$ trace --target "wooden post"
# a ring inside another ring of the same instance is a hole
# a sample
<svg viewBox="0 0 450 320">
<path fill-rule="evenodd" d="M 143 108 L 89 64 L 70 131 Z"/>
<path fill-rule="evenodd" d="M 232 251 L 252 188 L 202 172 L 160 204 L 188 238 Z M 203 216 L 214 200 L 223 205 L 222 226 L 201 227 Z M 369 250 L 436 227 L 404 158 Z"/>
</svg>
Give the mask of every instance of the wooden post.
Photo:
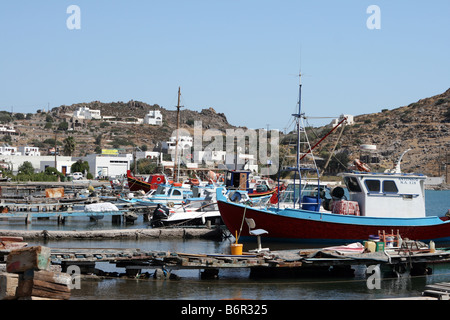
<svg viewBox="0 0 450 320">
<path fill-rule="evenodd" d="M 39 246 L 30 247 L 13 250 L 7 256 L 6 267 L 7 273 L 0 274 L 0 299 L 13 299 L 17 298 L 22 299 L 69 299 L 72 282 L 72 278 L 70 274 L 49 271 L 50 267 L 50 248 Z"/>
<path fill-rule="evenodd" d="M 59 273 L 43 270 L 37 271 L 29 270 L 20 276 L 16 294 L 18 298 L 27 297 L 37 297 L 49 299 L 70 299 L 70 287 L 72 280 L 71 276 L 65 273 Z"/>
<path fill-rule="evenodd" d="M 16 297 L 16 290 L 18 285 L 19 277 L 17 274 L 7 273 L 0 273 L 0 300 L 8 300 L 15 299 Z"/>
<path fill-rule="evenodd" d="M 7 272 L 17 273 L 18 272 L 23 272 L 30 269 L 41 270 L 45 270 L 49 268 L 50 264 L 50 255 L 51 251 L 50 248 L 41 246 L 35 246 L 33 247 L 28 247 L 11 251 L 7 257 L 7 261 L 6 266 Z"/>
<path fill-rule="evenodd" d="M 65 222 L 65 218 L 64 216 L 60 214 L 57 219 L 58 224 L 64 224 Z"/>
</svg>

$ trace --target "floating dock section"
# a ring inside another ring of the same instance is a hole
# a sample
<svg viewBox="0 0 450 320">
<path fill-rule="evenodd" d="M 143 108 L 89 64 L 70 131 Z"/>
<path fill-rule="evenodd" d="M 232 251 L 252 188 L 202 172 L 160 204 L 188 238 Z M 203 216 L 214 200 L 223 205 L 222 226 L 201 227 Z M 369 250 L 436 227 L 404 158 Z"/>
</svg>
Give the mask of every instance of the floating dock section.
<svg viewBox="0 0 450 320">
<path fill-rule="evenodd" d="M 437 250 L 433 252 L 417 252 L 407 251 L 400 253 L 375 252 L 343 255 L 335 251 L 320 249 L 282 250 L 254 254 L 248 253 L 241 255 L 215 254 L 196 254 L 160 251 L 144 251 L 137 249 L 51 249 L 51 263 L 62 265 L 63 269 L 71 265 L 77 265 L 91 271 L 95 269 L 95 262 L 108 262 L 127 270 L 127 274 L 131 273 L 135 275 L 140 273 L 142 269 L 160 269 L 165 270 L 188 269 L 203 269 L 205 274 L 217 277 L 220 269 L 241 268 L 249 268 L 254 276 L 273 276 L 280 272 L 296 272 L 326 270 L 347 270 L 352 266 L 361 265 L 365 266 L 378 265 L 389 267 L 393 272 L 408 271 L 412 273 L 426 275 L 429 271 L 429 265 L 437 263 L 450 263 L 450 251 L 442 250 Z"/>
</svg>

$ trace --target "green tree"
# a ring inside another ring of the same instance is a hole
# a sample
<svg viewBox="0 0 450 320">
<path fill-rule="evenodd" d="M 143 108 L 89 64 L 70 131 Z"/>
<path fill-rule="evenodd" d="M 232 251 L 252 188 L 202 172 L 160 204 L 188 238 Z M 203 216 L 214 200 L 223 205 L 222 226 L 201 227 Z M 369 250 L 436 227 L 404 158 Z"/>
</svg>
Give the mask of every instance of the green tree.
<svg viewBox="0 0 450 320">
<path fill-rule="evenodd" d="M 64 154 L 71 157 L 75 150 L 76 143 L 73 137 L 74 136 L 68 136 L 64 141 Z"/>
<path fill-rule="evenodd" d="M 6 111 L 0 111 L 0 123 L 7 123 L 12 121 L 13 119 L 11 115 L 12 114 Z"/>
<path fill-rule="evenodd" d="M 30 175 L 34 174 L 34 170 L 33 166 L 30 161 L 25 161 L 18 169 L 21 173 L 25 174 Z"/>
<path fill-rule="evenodd" d="M 60 122 L 58 126 L 58 130 L 65 131 L 69 130 L 68 129 L 68 123 L 65 121 L 61 122 Z"/>
<path fill-rule="evenodd" d="M 84 161 L 80 159 L 73 163 L 71 167 L 71 172 L 85 172 L 83 171 L 89 172 L 89 165 L 87 161 Z"/>
</svg>

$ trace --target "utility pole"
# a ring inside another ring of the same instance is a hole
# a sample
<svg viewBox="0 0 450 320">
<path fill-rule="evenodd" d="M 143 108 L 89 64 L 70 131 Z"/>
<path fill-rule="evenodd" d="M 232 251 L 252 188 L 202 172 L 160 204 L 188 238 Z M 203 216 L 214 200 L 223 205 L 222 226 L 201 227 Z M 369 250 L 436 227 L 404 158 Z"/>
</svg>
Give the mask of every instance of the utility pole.
<svg viewBox="0 0 450 320">
<path fill-rule="evenodd" d="M 55 129 L 54 134 L 55 132 L 54 147 L 54 164 L 56 171 L 57 169 L 57 132 Z"/>
<path fill-rule="evenodd" d="M 176 137 L 175 154 L 174 164 L 173 171 L 173 180 L 174 182 L 178 182 L 177 170 L 178 162 L 178 146 L 179 136 L 180 116 L 180 110 L 181 106 L 180 104 L 181 90 L 179 86 L 178 93 L 177 113 L 177 133 Z"/>
</svg>

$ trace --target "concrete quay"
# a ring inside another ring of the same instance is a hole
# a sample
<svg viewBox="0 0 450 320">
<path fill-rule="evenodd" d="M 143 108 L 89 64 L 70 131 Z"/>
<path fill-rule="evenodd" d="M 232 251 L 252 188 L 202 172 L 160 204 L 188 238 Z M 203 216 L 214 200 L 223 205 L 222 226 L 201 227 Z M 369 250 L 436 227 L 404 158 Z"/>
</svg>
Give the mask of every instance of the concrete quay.
<svg viewBox="0 0 450 320">
<path fill-rule="evenodd" d="M 211 239 L 221 239 L 222 235 L 222 230 L 219 228 L 155 228 L 151 229 L 122 229 L 100 230 L 73 231 L 49 230 L 0 230 L 0 236 L 17 237 L 21 237 L 26 241 L 35 240 L 94 240 L 127 239 L 192 239 L 196 238 Z"/>
</svg>

